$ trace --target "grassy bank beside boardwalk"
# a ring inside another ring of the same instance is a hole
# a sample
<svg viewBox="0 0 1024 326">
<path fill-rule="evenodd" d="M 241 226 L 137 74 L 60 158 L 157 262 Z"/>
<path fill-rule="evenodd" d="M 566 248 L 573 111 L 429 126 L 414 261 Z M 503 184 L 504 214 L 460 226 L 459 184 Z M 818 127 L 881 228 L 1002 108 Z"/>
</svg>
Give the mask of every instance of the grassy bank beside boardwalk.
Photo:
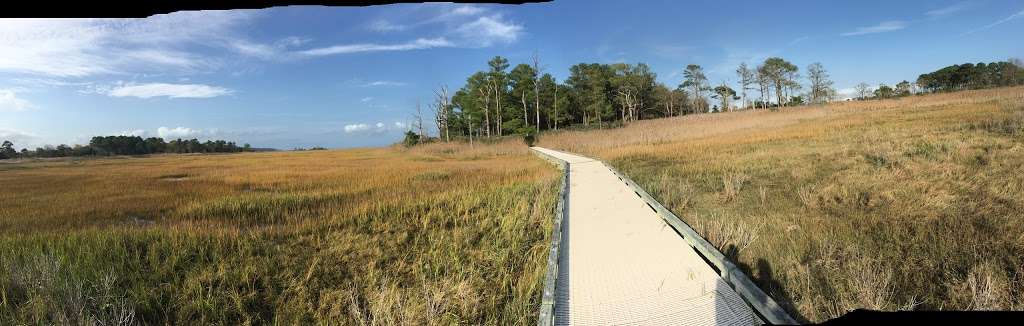
<svg viewBox="0 0 1024 326">
<path fill-rule="evenodd" d="M 823 321 L 857 308 L 877 309 L 1024 310 L 1024 188 L 1024 89 L 1019 87 L 906 97 L 899 99 L 844 102 L 771 111 L 755 111 L 697 115 L 636 122 L 625 127 L 598 131 L 553 133 L 541 137 L 540 146 L 571 151 L 603 158 L 631 177 L 735 261 L 765 290 L 802 321 Z"/>
<path fill-rule="evenodd" d="M 68 324 L 110 323 L 289 324 L 328 323 L 389 325 L 398 324 L 521 324 L 535 321 L 560 172 L 527 152 L 526 146 L 510 142 L 486 146 L 432 144 L 410 149 L 399 148 L 72 160 L 2 164 L 0 168 L 0 324 L 45 323 Z"/>
</svg>

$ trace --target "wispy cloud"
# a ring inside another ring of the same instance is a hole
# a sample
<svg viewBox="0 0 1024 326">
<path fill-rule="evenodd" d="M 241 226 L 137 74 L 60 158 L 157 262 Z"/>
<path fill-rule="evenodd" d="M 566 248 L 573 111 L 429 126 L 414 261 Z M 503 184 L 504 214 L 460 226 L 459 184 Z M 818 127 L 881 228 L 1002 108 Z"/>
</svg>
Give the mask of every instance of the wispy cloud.
<svg viewBox="0 0 1024 326">
<path fill-rule="evenodd" d="M 371 30 L 379 32 L 392 32 L 403 31 L 411 27 L 410 26 L 393 23 L 386 20 L 380 19 L 372 22 L 368 27 Z"/>
<path fill-rule="evenodd" d="M 369 102 L 373 100 L 373 97 L 365 97 L 360 100 L 360 101 L 366 103 L 364 102 Z"/>
<path fill-rule="evenodd" d="M 794 39 L 787 44 L 790 46 L 792 46 L 809 39 L 811 37 L 807 36 L 803 36 Z"/>
<path fill-rule="evenodd" d="M 895 20 L 893 21 L 885 21 L 873 26 L 861 27 L 853 31 L 841 34 L 843 36 L 851 36 L 871 34 L 890 32 L 905 29 L 908 25 L 908 23 L 904 21 Z"/>
<path fill-rule="evenodd" d="M 333 45 L 299 50 L 235 40 L 232 45 L 238 52 L 261 58 L 280 58 L 291 59 L 374 52 L 406 51 L 458 47 L 488 47 L 498 44 L 509 44 L 518 41 L 525 29 L 523 25 L 512 22 L 499 13 L 491 13 L 482 7 L 463 5 L 454 7 L 443 5 L 436 8 L 441 12 L 428 19 L 407 24 L 385 19 L 377 19 L 368 24 L 368 29 L 380 32 L 410 31 L 419 26 L 438 23 L 443 26 L 440 31 L 434 31 L 435 37 L 421 37 L 402 43 L 389 43 L 365 42 Z"/>
<path fill-rule="evenodd" d="M 5 140 L 10 141 L 15 144 L 15 148 L 30 148 L 41 145 L 39 136 L 35 134 L 11 129 L 0 129 L 0 140 Z"/>
<path fill-rule="evenodd" d="M 380 80 L 378 81 L 374 81 L 366 83 L 359 85 L 362 87 L 371 87 L 392 86 L 403 86 L 407 84 L 403 82 L 392 81 Z"/>
<path fill-rule="evenodd" d="M 944 7 L 932 10 L 925 12 L 925 16 L 935 19 L 936 18 L 944 17 L 963 10 L 969 8 L 972 3 L 965 1 L 957 3 Z"/>
<path fill-rule="evenodd" d="M 381 32 L 389 32 L 410 31 L 428 25 L 434 26 L 440 25 L 439 37 L 450 42 L 448 46 L 459 47 L 487 47 L 497 44 L 508 44 L 518 41 L 526 28 L 521 24 L 513 22 L 499 12 L 494 12 L 484 7 L 469 5 L 432 4 L 422 6 L 433 13 L 427 18 L 422 17 L 411 22 L 397 22 L 395 18 L 388 19 L 382 18 L 371 21 L 366 27 L 370 30 Z"/>
<path fill-rule="evenodd" d="M 429 17 L 409 24 L 380 18 L 369 24 L 370 29 L 381 31 L 407 31 L 426 24 L 440 25 L 430 36 L 414 37 L 403 43 L 385 43 L 373 40 L 308 48 L 310 39 L 302 36 L 291 36 L 272 41 L 256 41 L 246 36 L 245 27 L 263 14 L 259 11 L 232 10 L 228 11 L 179 12 L 140 19 L 29 19 L 0 21 L 0 71 L 70 80 L 101 75 L 184 75 L 210 72 L 237 64 L 240 59 L 250 58 L 268 61 L 281 61 L 342 54 L 389 51 L 404 51 L 451 47 L 485 47 L 519 41 L 525 29 L 523 25 L 512 22 L 499 13 L 483 7 L 471 5 L 423 6 L 433 12 Z"/>
<path fill-rule="evenodd" d="M 428 5 L 428 8 L 432 7 L 435 12 L 435 14 L 430 17 L 415 24 L 416 25 L 421 25 L 433 23 L 456 23 L 469 17 L 473 17 L 488 13 L 489 9 L 480 6 L 463 4 L 457 5 L 447 4 L 437 3 Z"/>
<path fill-rule="evenodd" d="M 6 89 L 0 89 L 0 111 L 21 111 L 28 110 L 34 106 L 28 101 L 22 98 L 18 97 L 14 90 Z"/>
<path fill-rule="evenodd" d="M 224 11 L 220 12 L 182 12 L 143 19 L 33 19 L 0 21 L 0 71 L 4 71 L 60 77 L 81 77 L 102 74 L 126 74 L 130 73 L 178 71 L 191 72 L 209 69 L 217 65 L 218 61 L 186 50 L 191 44 L 226 48 L 238 33 L 234 30 L 253 16 L 251 11 Z"/>
<path fill-rule="evenodd" d="M 1024 10 L 1021 11 L 987 25 L 986 25 L 963 33 L 959 35 L 962 36 L 982 31 L 992 28 L 996 26 L 1019 18 L 1024 17 Z"/>
<path fill-rule="evenodd" d="M 404 51 L 445 47 L 451 47 L 455 45 L 443 37 L 430 39 L 420 38 L 410 42 L 395 44 L 387 44 L 365 43 L 338 45 L 312 49 L 301 51 L 300 53 L 307 56 L 323 56 L 339 54 L 388 51 Z"/>
<path fill-rule="evenodd" d="M 127 97 L 148 98 L 157 97 L 180 98 L 208 98 L 232 94 L 232 90 L 220 87 L 201 84 L 180 84 L 158 83 L 150 83 L 146 84 L 128 84 L 115 87 L 104 93 L 113 97 Z"/>
<path fill-rule="evenodd" d="M 469 5 L 460 5 L 454 9 L 449 12 L 450 15 L 455 16 L 467 16 L 476 15 L 485 12 L 485 9 L 480 7 Z"/>
</svg>

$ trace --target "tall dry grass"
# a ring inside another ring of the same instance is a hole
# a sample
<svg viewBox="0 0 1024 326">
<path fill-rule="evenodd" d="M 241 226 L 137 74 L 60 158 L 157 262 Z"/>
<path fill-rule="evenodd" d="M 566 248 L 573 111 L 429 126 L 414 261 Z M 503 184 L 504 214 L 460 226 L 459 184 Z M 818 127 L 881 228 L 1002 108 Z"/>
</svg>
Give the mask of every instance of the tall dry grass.
<svg viewBox="0 0 1024 326">
<path fill-rule="evenodd" d="M 0 165 L 0 295 L 0 324 L 267 324 L 523 324 L 535 321 L 558 179 L 558 170 L 525 153 L 525 146 L 509 144 L 484 147 L 437 144 L 411 149 L 396 148 L 225 155 L 199 155 L 52 161 Z"/>
<path fill-rule="evenodd" d="M 907 97 L 893 100 L 845 102 L 772 111 L 708 114 L 638 122 L 622 128 L 589 132 L 563 132 L 540 136 L 540 145 L 604 158 L 639 183 L 733 259 L 799 320 L 816 322 L 832 318 L 856 308 L 888 310 L 911 309 L 1024 310 L 1024 174 L 1024 89 L 1020 87 Z"/>
</svg>

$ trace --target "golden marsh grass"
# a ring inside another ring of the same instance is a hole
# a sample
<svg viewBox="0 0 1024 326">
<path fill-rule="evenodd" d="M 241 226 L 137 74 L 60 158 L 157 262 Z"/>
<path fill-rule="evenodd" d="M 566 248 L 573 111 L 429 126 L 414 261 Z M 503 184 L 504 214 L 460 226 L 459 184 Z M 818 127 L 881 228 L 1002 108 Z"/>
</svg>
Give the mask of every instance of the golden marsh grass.
<svg viewBox="0 0 1024 326">
<path fill-rule="evenodd" d="M 37 323 L 78 324 L 103 323 L 294 324 L 327 323 L 384 325 L 403 324 L 523 324 L 535 321 L 557 189 L 558 170 L 528 154 L 524 145 L 508 142 L 489 146 L 429 145 L 409 150 L 395 148 L 218 155 L 162 155 L 139 158 L 61 160 L 0 165 L 0 202 L 4 203 L 0 218 L 0 324 Z"/>
<path fill-rule="evenodd" d="M 730 257 L 799 320 L 818 322 L 857 308 L 888 310 L 907 309 L 1024 309 L 1024 165 L 1024 88 L 1019 87 L 906 97 L 901 99 L 846 102 L 771 111 L 707 114 L 637 122 L 622 128 L 598 131 L 553 133 L 540 137 L 540 145 L 604 158 L 643 186 Z"/>
</svg>

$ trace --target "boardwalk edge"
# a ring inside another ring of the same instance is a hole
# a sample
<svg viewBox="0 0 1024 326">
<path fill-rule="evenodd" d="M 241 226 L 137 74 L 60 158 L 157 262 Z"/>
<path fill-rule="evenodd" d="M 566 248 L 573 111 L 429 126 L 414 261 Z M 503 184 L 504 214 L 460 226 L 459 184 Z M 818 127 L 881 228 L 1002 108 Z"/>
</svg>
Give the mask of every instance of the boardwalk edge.
<svg viewBox="0 0 1024 326">
<path fill-rule="evenodd" d="M 542 295 L 541 305 L 538 314 L 538 320 L 537 324 L 541 326 L 547 326 L 554 325 L 556 284 L 558 276 L 558 262 L 561 243 L 563 224 L 563 219 L 566 207 L 565 202 L 567 198 L 568 194 L 569 163 L 560 159 L 556 158 L 531 147 L 532 152 L 541 158 L 557 166 L 562 172 L 558 201 L 555 208 L 551 241 L 551 245 L 548 254 L 544 285 Z"/>
</svg>

